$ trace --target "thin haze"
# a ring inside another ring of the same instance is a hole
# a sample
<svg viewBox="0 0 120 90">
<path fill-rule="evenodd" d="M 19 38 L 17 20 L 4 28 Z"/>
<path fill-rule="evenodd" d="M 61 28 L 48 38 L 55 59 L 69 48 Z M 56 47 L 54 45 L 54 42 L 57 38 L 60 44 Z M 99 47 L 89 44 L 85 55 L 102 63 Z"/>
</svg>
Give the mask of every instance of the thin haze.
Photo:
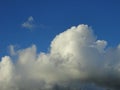
<svg viewBox="0 0 120 90">
<path fill-rule="evenodd" d="M 37 49 L 36 45 L 33 45 L 27 48 L 18 50 L 14 50 L 14 46 L 10 46 L 11 56 L 4 56 L 1 58 L 0 67 L 0 90 L 62 90 L 66 89 L 73 90 L 78 90 L 81 88 L 84 90 L 106 90 L 104 89 L 119 90 L 120 88 L 120 45 L 114 48 L 109 47 L 105 47 L 107 46 L 107 41 L 103 40 L 98 40 L 92 29 L 87 25 L 82 24 L 77 26 L 73 26 L 65 31 L 57 35 L 51 42 L 50 46 L 50 50 L 47 54 L 43 52 L 37 53 Z"/>
</svg>

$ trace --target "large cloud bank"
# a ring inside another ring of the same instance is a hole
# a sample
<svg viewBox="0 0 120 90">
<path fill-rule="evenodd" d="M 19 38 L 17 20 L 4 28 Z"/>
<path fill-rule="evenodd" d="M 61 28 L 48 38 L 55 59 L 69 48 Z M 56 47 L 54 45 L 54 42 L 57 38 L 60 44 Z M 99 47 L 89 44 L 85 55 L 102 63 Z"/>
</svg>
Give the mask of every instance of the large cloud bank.
<svg viewBox="0 0 120 90">
<path fill-rule="evenodd" d="M 0 67 L 0 90 L 80 90 L 80 88 L 83 88 L 83 90 L 107 90 L 104 88 L 109 88 L 115 90 L 120 89 L 120 45 L 117 46 L 119 47 L 113 48 L 106 48 L 107 42 L 108 41 L 102 40 L 97 40 L 97 39 L 92 30 L 88 25 L 83 25 L 83 24 L 76 27 L 74 26 L 56 36 L 52 42 L 51 41 L 50 49 L 49 53 L 36 53 L 37 49 L 35 45 L 32 45 L 32 46 L 25 49 L 22 49 L 14 52 L 14 56 L 5 56 L 1 58 Z"/>
</svg>

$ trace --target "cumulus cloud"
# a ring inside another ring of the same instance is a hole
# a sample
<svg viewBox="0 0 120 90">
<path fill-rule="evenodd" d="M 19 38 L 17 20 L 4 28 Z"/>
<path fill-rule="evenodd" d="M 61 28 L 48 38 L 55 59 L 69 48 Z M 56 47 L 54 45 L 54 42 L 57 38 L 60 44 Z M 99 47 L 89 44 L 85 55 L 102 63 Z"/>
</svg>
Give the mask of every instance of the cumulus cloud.
<svg viewBox="0 0 120 90">
<path fill-rule="evenodd" d="M 17 56 L 16 61 L 15 59 L 13 63 L 13 59 L 9 56 L 6 56 L 2 57 L 0 64 L 0 90 L 80 90 L 81 87 L 84 90 L 105 90 L 108 88 L 112 90 L 119 90 L 120 88 L 120 45 L 117 46 L 119 47 L 106 49 L 107 41 L 103 40 L 98 40 L 94 34 L 92 30 L 88 25 L 85 25 L 81 24 L 83 25 L 74 26 L 56 36 L 51 43 L 49 53 L 37 53 L 37 49 L 36 45 L 32 45 L 32 46 L 25 49 L 22 49 L 18 50 L 16 56 Z"/>
<path fill-rule="evenodd" d="M 28 17 L 27 21 L 26 21 L 22 24 L 22 28 L 23 27 L 30 30 L 35 28 L 36 27 L 34 19 L 31 15 L 30 17 Z"/>
</svg>

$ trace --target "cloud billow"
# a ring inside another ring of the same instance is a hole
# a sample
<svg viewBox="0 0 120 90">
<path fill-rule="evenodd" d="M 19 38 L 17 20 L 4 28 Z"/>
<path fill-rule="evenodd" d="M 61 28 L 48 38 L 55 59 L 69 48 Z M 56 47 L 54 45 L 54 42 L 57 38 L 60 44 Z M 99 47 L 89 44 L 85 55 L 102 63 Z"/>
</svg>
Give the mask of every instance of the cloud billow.
<svg viewBox="0 0 120 90">
<path fill-rule="evenodd" d="M 0 64 L 0 90 L 62 90 L 66 89 L 71 90 L 80 90 L 78 89 L 82 88 L 85 90 L 105 90 L 108 88 L 112 90 L 119 90 L 120 88 L 120 44 L 119 46 L 115 48 L 111 48 L 107 49 L 106 47 L 107 45 L 107 41 L 103 40 L 97 40 L 96 36 L 94 34 L 92 29 L 87 25 L 81 24 L 76 27 L 74 26 L 56 36 L 51 43 L 49 53 L 36 53 L 37 49 L 38 48 L 34 45 L 25 49 L 23 49 L 16 51 L 12 50 L 17 57 L 16 63 L 15 61 L 14 63 L 11 56 L 6 56 L 2 57 Z"/>
</svg>

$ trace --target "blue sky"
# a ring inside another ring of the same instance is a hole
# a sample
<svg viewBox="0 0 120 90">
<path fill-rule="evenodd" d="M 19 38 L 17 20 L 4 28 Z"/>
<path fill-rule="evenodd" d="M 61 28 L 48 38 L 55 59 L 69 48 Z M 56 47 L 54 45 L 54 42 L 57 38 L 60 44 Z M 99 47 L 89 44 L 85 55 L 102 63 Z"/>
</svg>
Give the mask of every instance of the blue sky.
<svg viewBox="0 0 120 90">
<path fill-rule="evenodd" d="M 34 90 L 45 89 L 49 90 L 56 87 L 57 84 L 60 88 L 66 86 L 72 88 L 81 88 L 83 83 L 83 89 L 86 86 L 92 90 L 105 90 L 106 88 L 115 89 L 120 89 L 120 41 L 119 37 L 120 33 L 120 0 L 0 0 L 0 90 L 17 90 L 15 89 Z M 93 32 L 90 30 L 92 26 Z"/>
<path fill-rule="evenodd" d="M 107 40 L 109 45 L 111 46 L 115 46 L 120 43 L 119 42 L 120 28 L 120 1 L 118 0 L 0 0 L 0 57 L 4 55 L 8 54 L 8 46 L 10 45 L 14 45 L 18 47 L 16 48 L 25 48 L 33 44 L 34 44 L 38 47 L 38 52 L 43 51 L 47 51 L 52 40 L 56 35 L 64 31 L 72 26 L 82 24 L 87 24 L 92 27 L 94 31 L 98 38 L 98 39 L 102 39 Z M 27 29 L 29 28 L 22 27 L 23 22 L 27 22 L 29 17 L 33 17 L 33 22 L 31 23 L 37 26 L 31 30 Z"/>
</svg>

